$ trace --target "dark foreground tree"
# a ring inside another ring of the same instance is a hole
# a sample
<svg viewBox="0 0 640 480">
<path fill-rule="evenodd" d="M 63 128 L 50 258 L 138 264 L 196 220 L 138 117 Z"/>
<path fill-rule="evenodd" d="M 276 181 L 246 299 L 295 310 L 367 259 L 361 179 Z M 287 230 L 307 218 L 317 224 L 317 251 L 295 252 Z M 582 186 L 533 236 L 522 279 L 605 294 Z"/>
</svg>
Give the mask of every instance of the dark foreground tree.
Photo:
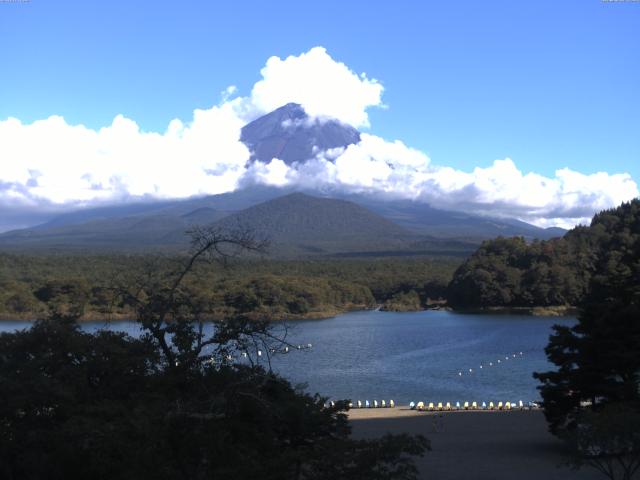
<svg viewBox="0 0 640 480">
<path fill-rule="evenodd" d="M 612 445 L 627 434 L 615 426 L 623 423 L 618 412 L 623 408 L 630 422 L 640 414 L 640 201 L 633 201 L 616 209 L 596 215 L 590 227 L 598 230 L 599 244 L 595 270 L 576 325 L 572 327 L 557 326 L 546 349 L 547 357 L 559 368 L 554 371 L 533 374 L 543 383 L 539 388 L 544 401 L 544 410 L 552 432 L 562 437 L 572 439 L 574 446 L 587 436 L 596 447 L 595 436 L 599 436 L 602 444 L 590 452 L 602 452 L 603 459 L 612 452 Z M 627 448 L 639 448 L 636 435 L 635 447 L 631 447 L 627 439 L 622 443 Z"/>
<path fill-rule="evenodd" d="M 534 374 L 542 383 L 540 390 L 544 401 L 545 413 L 554 433 L 573 427 L 576 414 L 581 411 L 581 405 L 589 404 L 595 408 L 608 403 L 621 402 L 640 405 L 640 201 L 634 201 L 612 210 L 603 212 L 595 216 L 591 228 L 599 230 L 599 245 L 595 271 L 590 283 L 589 291 L 581 307 L 577 324 L 572 327 L 556 326 L 546 350 L 549 359 L 559 368 L 554 371 Z"/>
<path fill-rule="evenodd" d="M 576 468 L 587 466 L 595 469 L 611 480 L 632 480 L 636 474 L 640 473 L 640 413 L 635 406 L 631 406 L 621 403 L 612 403 L 597 411 L 586 409 L 579 413 L 577 420 L 578 427 L 572 430 L 564 432 L 562 436 L 571 448 L 572 456 L 569 464 Z"/>
<path fill-rule="evenodd" d="M 388 436 L 375 440 L 352 440 L 343 402 L 327 409 L 325 399 L 296 390 L 289 382 L 270 371 L 268 357 L 287 344 L 265 322 L 239 317 L 213 326 L 204 322 L 205 301 L 192 293 L 186 279 L 197 267 L 197 262 L 209 256 L 227 258 L 231 248 L 257 249 L 261 245 L 250 236 L 201 230 L 194 233 L 194 254 L 168 278 L 155 278 L 152 271 L 145 273 L 135 287 L 117 288 L 122 300 L 134 304 L 143 333 L 139 338 L 108 331 L 87 333 L 80 330 L 73 315 L 53 313 L 50 319 L 38 321 L 31 329 L 0 336 L 0 478 L 13 480 L 86 478 L 101 479 L 332 479 L 416 479 L 412 455 L 422 455 L 429 445 L 422 436 Z M 244 353 L 247 361 L 234 361 Z"/>
</svg>

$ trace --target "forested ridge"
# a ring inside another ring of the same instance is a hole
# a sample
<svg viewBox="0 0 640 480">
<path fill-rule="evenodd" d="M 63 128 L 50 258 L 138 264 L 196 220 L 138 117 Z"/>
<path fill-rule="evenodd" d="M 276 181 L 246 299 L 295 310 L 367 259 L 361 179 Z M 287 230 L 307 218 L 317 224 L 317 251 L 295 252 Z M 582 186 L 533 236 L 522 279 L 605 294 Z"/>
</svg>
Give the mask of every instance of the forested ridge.
<svg viewBox="0 0 640 480">
<path fill-rule="evenodd" d="M 228 315 L 245 314 L 274 319 L 317 318 L 350 310 L 378 307 L 388 310 L 404 311 L 425 308 L 434 300 L 444 299 L 455 308 L 578 306 L 585 297 L 592 279 L 617 257 L 637 262 L 639 255 L 634 249 L 640 235 L 640 200 L 634 200 L 617 208 L 603 211 L 594 216 L 590 226 L 578 226 L 560 238 L 528 243 L 523 237 L 499 238 L 483 243 L 474 254 L 461 264 L 459 259 L 450 257 L 420 257 L 302 260 L 249 259 L 235 262 L 231 270 L 217 264 L 200 265 L 191 286 L 194 295 L 206 304 L 212 318 L 223 318 Z M 0 317 L 7 319 L 34 318 L 52 309 L 63 310 L 70 304 L 82 309 L 83 319 L 102 319 L 108 316 L 126 318 L 130 313 L 129 306 L 113 301 L 109 288 L 124 278 L 171 271 L 184 259 L 179 256 L 109 254 L 99 255 L 62 254 L 41 255 L 0 253 Z"/>
<path fill-rule="evenodd" d="M 425 307 L 430 300 L 442 298 L 459 260 L 442 258 L 415 258 L 411 259 L 380 259 L 308 261 L 237 260 L 230 269 L 216 263 L 199 265 L 189 285 L 194 297 L 205 303 L 212 318 L 224 318 L 230 315 L 243 314 L 274 319 L 317 318 L 355 309 L 373 308 L 380 305 L 388 310 L 416 310 Z M 117 300 L 111 287 L 127 280 L 176 270 L 184 258 L 176 256 L 109 255 L 30 255 L 0 254 L 0 316 L 6 319 L 35 318 L 53 309 L 63 312 L 72 307 L 79 309 L 83 319 L 130 318 L 131 307 Z"/>
<path fill-rule="evenodd" d="M 618 268 L 628 268 L 640 258 L 640 252 L 637 251 L 640 237 L 640 201 L 636 199 L 613 209 L 602 211 L 594 216 L 590 226 L 578 226 L 560 238 L 529 243 L 520 237 L 496 239 L 484 242 L 478 250 L 457 269 L 447 291 L 447 298 L 450 305 L 460 308 L 497 307 L 522 307 L 568 305 L 579 305 L 587 294 L 592 278 L 615 264 Z M 624 262 L 615 262 L 616 257 L 626 259 L 627 267 Z"/>
</svg>

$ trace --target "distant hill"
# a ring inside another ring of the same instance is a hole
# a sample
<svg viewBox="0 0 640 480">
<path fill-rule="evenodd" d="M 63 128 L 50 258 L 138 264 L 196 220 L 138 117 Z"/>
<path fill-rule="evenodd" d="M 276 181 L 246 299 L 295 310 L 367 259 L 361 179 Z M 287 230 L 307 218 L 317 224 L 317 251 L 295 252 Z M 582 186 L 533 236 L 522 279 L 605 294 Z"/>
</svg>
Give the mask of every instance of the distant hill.
<svg viewBox="0 0 640 480">
<path fill-rule="evenodd" d="M 637 267 L 640 250 L 640 200 L 636 199 L 616 208 L 603 211 L 595 215 L 589 227 L 577 226 L 562 237 L 546 241 L 527 243 L 520 238 L 499 238 L 484 242 L 479 249 L 458 268 L 448 288 L 447 299 L 452 306 L 463 308 L 506 307 L 526 307 L 579 305 L 587 294 L 593 280 L 604 274 L 613 273 L 612 277 L 633 278 L 633 268 Z"/>
<path fill-rule="evenodd" d="M 313 253 L 330 253 L 348 251 L 368 251 L 384 248 L 402 248 L 417 236 L 381 216 L 354 203 L 341 200 L 315 197 L 300 193 L 294 193 L 265 202 L 224 218 L 214 224 L 226 229 L 231 229 L 244 226 L 251 228 L 270 239 L 274 250 L 281 251 L 295 251 Z"/>
<path fill-rule="evenodd" d="M 304 161 L 314 157 L 317 152 L 338 147 L 343 147 L 360 142 L 360 134 L 357 130 L 350 126 L 331 119 L 312 120 L 300 105 L 293 103 L 289 103 L 259 118 L 243 127 L 241 134 L 241 141 L 247 145 L 252 152 L 252 159 L 268 163 L 274 158 L 282 159 L 286 164 Z"/>
<path fill-rule="evenodd" d="M 54 248 L 136 250 L 149 248 L 174 249 L 184 248 L 187 240 L 183 231 L 195 224 L 210 224 L 227 217 L 226 224 L 240 220 L 270 232 L 284 251 L 285 247 L 295 254 L 359 253 L 365 255 L 384 250 L 389 255 L 429 251 L 449 252 L 469 251 L 484 240 L 502 236 L 523 236 L 526 240 L 550 238 L 563 235 L 563 229 L 544 229 L 513 219 L 490 218 L 461 212 L 440 210 L 423 203 L 406 200 L 383 199 L 374 195 L 308 191 L 303 193 L 324 198 L 291 197 L 307 205 L 308 211 L 294 209 L 292 198 L 272 203 L 268 201 L 294 193 L 293 189 L 252 185 L 232 192 L 183 200 L 147 201 L 79 210 L 56 216 L 39 225 L 0 234 L 0 249 Z M 332 119 L 311 119 L 300 105 L 290 103 L 252 122 L 242 129 L 241 138 L 252 151 L 252 160 L 269 161 L 276 156 L 287 163 L 303 162 L 315 155 L 317 151 L 346 146 L 360 141 L 360 134 L 356 129 Z M 256 210 L 251 210 L 264 202 L 268 202 Z M 294 228 L 293 217 L 298 222 Z"/>
<path fill-rule="evenodd" d="M 13 249 L 41 248 L 52 249 L 101 249 L 124 250 L 143 250 L 149 247 L 178 247 L 186 245 L 185 231 L 194 224 L 211 223 L 225 215 L 225 213 L 202 209 L 190 215 L 172 215 L 152 214 L 94 220 L 82 223 L 48 227 L 40 227 L 10 232 L 0 235 L 0 247 L 13 247 Z"/>
<path fill-rule="evenodd" d="M 174 251 L 187 249 L 189 240 L 185 232 L 192 225 L 213 225 L 227 230 L 246 229 L 254 231 L 258 236 L 268 238 L 271 243 L 269 253 L 276 256 L 346 256 L 467 255 L 476 245 L 465 242 L 437 239 L 409 231 L 380 215 L 352 202 L 338 199 L 320 198 L 300 193 L 292 193 L 231 213 L 208 206 L 217 204 L 215 197 L 208 197 L 196 203 L 163 208 L 159 210 L 120 218 L 111 218 L 10 232 L 0 235 L 0 248 L 16 250 L 35 249 L 147 251 L 153 250 Z M 228 196 L 222 204 L 228 205 Z M 65 223 L 59 220 L 56 225 Z"/>
<path fill-rule="evenodd" d="M 266 232 L 278 242 L 280 255 L 287 249 L 294 255 L 313 254 L 359 253 L 369 255 L 373 251 L 382 252 L 386 255 L 409 254 L 470 252 L 483 240 L 501 235 L 545 239 L 562 232 L 542 229 L 516 220 L 489 219 L 464 213 L 439 210 L 426 205 L 408 201 L 379 201 L 366 196 L 350 195 L 342 199 L 326 197 L 321 198 L 300 194 L 291 197 L 290 191 L 276 188 L 258 187 L 224 194 L 157 204 L 137 204 L 72 212 L 35 227 L 0 234 L 0 249 L 79 249 L 144 250 L 150 247 L 175 250 L 185 248 L 187 243 L 185 232 L 191 225 L 206 225 L 222 220 L 224 225 L 235 225 L 240 221 L 246 226 L 253 226 Z M 307 210 L 294 208 L 293 199 L 307 206 Z M 357 208 L 362 214 L 354 215 Z M 294 217 L 298 223 L 292 227 Z"/>
<path fill-rule="evenodd" d="M 528 239 L 547 239 L 562 236 L 567 230 L 555 227 L 543 228 L 514 219 L 510 219 L 480 216 L 467 213 L 437 209 L 426 204 L 408 200 L 392 200 L 384 201 L 373 199 L 369 197 L 352 197 L 347 198 L 366 207 L 411 231 L 439 238 L 450 238 L 465 239 L 478 242 L 500 236 L 522 236 Z"/>
</svg>

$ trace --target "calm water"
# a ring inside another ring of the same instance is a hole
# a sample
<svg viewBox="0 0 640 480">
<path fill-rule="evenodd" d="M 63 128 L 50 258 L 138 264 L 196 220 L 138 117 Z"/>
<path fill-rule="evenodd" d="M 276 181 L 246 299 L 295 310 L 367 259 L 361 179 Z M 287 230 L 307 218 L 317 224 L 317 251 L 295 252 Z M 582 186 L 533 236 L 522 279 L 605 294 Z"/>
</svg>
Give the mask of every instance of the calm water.
<svg viewBox="0 0 640 480">
<path fill-rule="evenodd" d="M 392 399 L 404 405 L 410 401 L 511 401 L 540 399 L 532 373 L 550 368 L 543 351 L 553 324 L 572 324 L 576 319 L 521 316 L 517 315 L 463 314 L 441 311 L 401 313 L 365 311 L 346 314 L 325 320 L 290 323 L 289 338 L 293 344 L 314 344 L 312 349 L 293 352 L 274 358 L 274 368 L 295 383 L 307 383 L 309 392 L 317 392 L 336 399 Z M 112 322 L 108 328 L 123 330 L 135 335 L 139 330 L 134 322 Z M 25 327 L 25 322 L 0 322 L 0 331 L 9 331 Z M 82 324 L 87 331 L 102 328 L 105 323 Z"/>
</svg>

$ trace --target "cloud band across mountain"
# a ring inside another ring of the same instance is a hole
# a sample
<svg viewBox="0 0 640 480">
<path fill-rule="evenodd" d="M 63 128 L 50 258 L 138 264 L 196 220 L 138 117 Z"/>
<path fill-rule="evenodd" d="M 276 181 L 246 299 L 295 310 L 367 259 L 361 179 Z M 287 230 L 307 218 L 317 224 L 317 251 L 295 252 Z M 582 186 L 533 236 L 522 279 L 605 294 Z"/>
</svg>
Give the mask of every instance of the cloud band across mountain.
<svg viewBox="0 0 640 480">
<path fill-rule="evenodd" d="M 0 122 L 0 210 L 14 208 L 53 209 L 119 202 L 139 198 L 184 198 L 196 195 L 221 193 L 257 183 L 314 189 L 366 193 L 397 198 L 410 198 L 444 208 L 515 217 L 543 226 L 568 226 L 584 221 L 595 212 L 638 196 L 638 186 L 628 174 L 599 173 L 587 175 L 567 169 L 559 169 L 552 178 L 520 171 L 511 159 L 496 160 L 491 166 L 466 172 L 434 164 L 425 154 L 398 141 L 390 142 L 371 134 L 362 134 L 359 142 L 346 147 L 314 152 L 311 158 L 288 164 L 277 158 L 268 162 L 252 161 L 250 149 L 240 140 L 242 125 L 274 108 L 291 101 L 302 104 L 312 122 L 322 122 L 329 118 L 356 126 L 368 126 L 368 108 L 382 106 L 382 84 L 362 74 L 358 75 L 317 47 L 303 54 L 282 59 L 271 57 L 261 71 L 262 79 L 255 84 L 251 96 L 231 98 L 236 89 L 226 89 L 220 104 L 205 110 L 196 110 L 189 124 L 174 119 L 163 133 L 143 132 L 133 120 L 118 115 L 109 126 L 96 130 L 66 123 L 62 117 L 54 116 L 29 124 L 10 118 Z"/>
</svg>

